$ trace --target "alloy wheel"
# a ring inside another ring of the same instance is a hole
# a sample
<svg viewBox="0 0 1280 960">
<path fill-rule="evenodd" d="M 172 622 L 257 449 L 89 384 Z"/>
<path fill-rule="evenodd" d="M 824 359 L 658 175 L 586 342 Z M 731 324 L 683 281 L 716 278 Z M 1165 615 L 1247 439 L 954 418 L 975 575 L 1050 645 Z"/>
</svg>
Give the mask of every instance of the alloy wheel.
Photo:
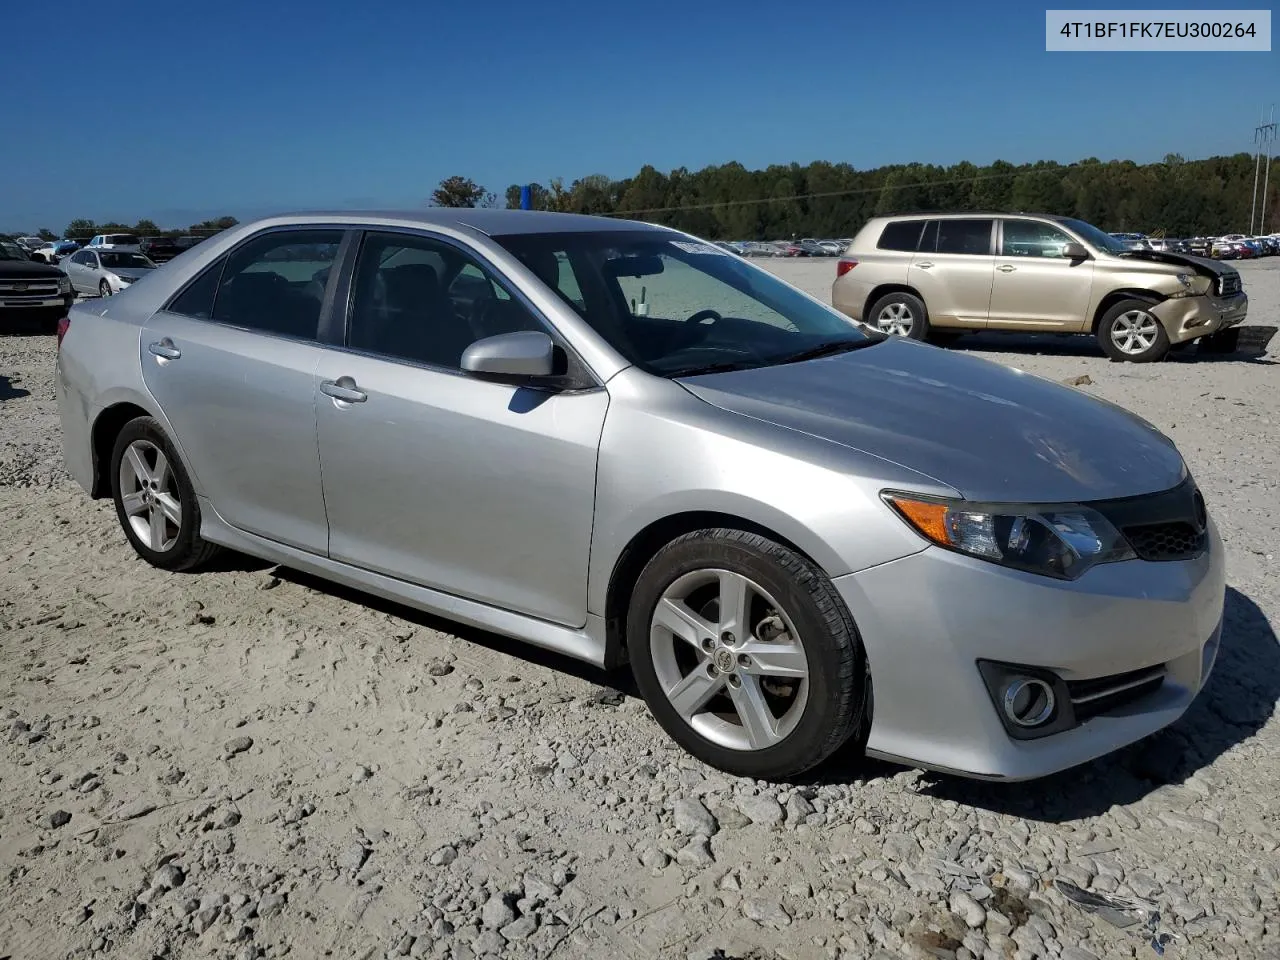
<svg viewBox="0 0 1280 960">
<path fill-rule="evenodd" d="M 155 443 L 140 439 L 130 444 L 120 462 L 118 479 L 121 503 L 131 529 L 140 541 L 155 552 L 162 553 L 172 548 L 177 541 L 182 529 L 182 512 L 177 479 L 163 451 Z"/>
<path fill-rule="evenodd" d="M 878 329 L 887 334 L 899 336 L 908 336 L 914 323 L 914 316 L 906 303 L 897 302 L 886 305 L 880 312 L 876 319 L 876 325 Z"/>
<path fill-rule="evenodd" d="M 1158 321 L 1146 311 L 1134 309 L 1123 313 L 1113 321 L 1110 333 L 1112 341 L 1118 350 L 1127 355 L 1140 355 L 1150 349 L 1156 341 L 1158 334 Z"/>
<path fill-rule="evenodd" d="M 678 577 L 662 594 L 652 615 L 650 649 L 657 678 L 668 701 L 686 723 L 709 741 L 734 750 L 761 750 L 778 744 L 794 730 L 804 712 L 809 690 L 809 666 L 803 643 L 788 613 L 758 584 L 739 573 L 706 568 Z"/>
</svg>

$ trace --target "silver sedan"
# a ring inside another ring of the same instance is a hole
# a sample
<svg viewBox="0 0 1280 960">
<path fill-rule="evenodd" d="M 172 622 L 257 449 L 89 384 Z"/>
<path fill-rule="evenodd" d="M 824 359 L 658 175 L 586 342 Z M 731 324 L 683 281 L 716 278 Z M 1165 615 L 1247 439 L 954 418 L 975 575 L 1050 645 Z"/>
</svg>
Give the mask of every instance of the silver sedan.
<svg viewBox="0 0 1280 960">
<path fill-rule="evenodd" d="M 68 469 L 91 496 L 112 498 L 125 536 L 145 561 L 168 570 L 194 569 L 228 547 L 609 668 L 628 664 L 658 724 L 696 757 L 739 776 L 786 778 L 818 763 L 846 742 L 875 755 L 984 778 L 1032 778 L 1090 760 L 1173 723 L 1201 689 L 1216 659 L 1224 600 L 1223 544 L 1175 445 L 1143 420 L 1080 392 L 974 358 L 875 333 L 715 245 L 669 229 L 615 220 L 521 211 L 439 209 L 395 215 L 338 213 L 274 218 L 228 230 L 104 305 L 74 307 L 58 358 L 57 387 Z"/>
<path fill-rule="evenodd" d="M 107 297 L 119 292 L 154 271 L 158 266 L 142 254 L 124 251 L 81 249 L 65 258 L 60 265 L 70 280 L 73 290 L 78 293 Z"/>
</svg>

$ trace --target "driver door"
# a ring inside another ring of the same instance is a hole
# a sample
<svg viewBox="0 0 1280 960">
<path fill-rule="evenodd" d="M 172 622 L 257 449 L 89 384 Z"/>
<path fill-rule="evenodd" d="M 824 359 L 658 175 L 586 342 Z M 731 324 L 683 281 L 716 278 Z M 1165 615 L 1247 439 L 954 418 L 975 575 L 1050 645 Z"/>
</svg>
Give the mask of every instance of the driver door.
<svg viewBox="0 0 1280 960">
<path fill-rule="evenodd" d="M 345 345 L 325 350 L 318 366 L 317 426 L 331 558 L 371 571 L 568 626 L 585 624 L 587 570 L 594 510 L 597 453 L 609 396 L 602 387 L 555 392 L 478 379 L 460 371 L 462 350 L 483 336 L 519 330 L 550 330 L 509 283 L 468 250 L 446 238 L 418 233 L 366 233 L 354 269 Z"/>
</svg>

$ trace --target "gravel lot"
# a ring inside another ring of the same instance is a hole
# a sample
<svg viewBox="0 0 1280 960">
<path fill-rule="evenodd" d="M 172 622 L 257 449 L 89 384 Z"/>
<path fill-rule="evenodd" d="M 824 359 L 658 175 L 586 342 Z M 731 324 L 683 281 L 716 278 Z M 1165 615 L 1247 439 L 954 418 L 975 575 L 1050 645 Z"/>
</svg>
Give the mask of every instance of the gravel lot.
<svg viewBox="0 0 1280 960">
<path fill-rule="evenodd" d="M 61 470 L 51 337 L 0 337 L 0 959 L 109 954 L 121 957 L 603 957 L 629 958 L 1096 957 L 1280 957 L 1280 657 L 1275 630 L 1280 624 L 1280 336 L 1265 355 L 1177 358 L 1151 367 L 1108 363 L 1088 340 L 972 336 L 958 346 L 1052 379 L 1091 378 L 1079 388 L 1132 408 L 1178 440 L 1224 533 L 1228 552 L 1227 630 L 1215 678 L 1182 721 L 1155 738 L 1079 770 L 1028 785 L 980 784 L 842 757 L 802 783 L 780 786 L 728 778 L 691 760 L 665 739 L 625 680 L 243 558 L 200 576 L 162 574 L 132 556 L 108 502 L 91 503 Z M 1280 327 L 1280 258 L 1241 265 L 1256 325 Z M 1106 895 L 1147 900 L 1159 914 L 1087 912 L 1060 894 L 1057 879 Z M 831 261 L 775 263 L 771 268 L 825 299 L 835 267 Z"/>
</svg>

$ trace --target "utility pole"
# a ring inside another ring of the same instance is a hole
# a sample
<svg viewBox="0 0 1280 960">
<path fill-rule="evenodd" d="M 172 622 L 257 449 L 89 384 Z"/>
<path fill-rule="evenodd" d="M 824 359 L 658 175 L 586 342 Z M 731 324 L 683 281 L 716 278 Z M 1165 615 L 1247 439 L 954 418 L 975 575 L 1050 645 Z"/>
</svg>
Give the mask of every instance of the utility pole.
<svg viewBox="0 0 1280 960">
<path fill-rule="evenodd" d="M 1249 229 L 1249 233 L 1253 236 L 1254 219 L 1258 209 L 1258 175 L 1261 167 L 1264 150 L 1266 155 L 1266 164 L 1269 172 L 1272 145 L 1276 139 L 1277 125 L 1274 118 L 1274 106 L 1272 106 L 1270 123 L 1266 121 L 1265 109 L 1260 115 L 1260 123 L 1255 128 L 1254 142 L 1257 148 L 1255 155 L 1255 173 Z M 1264 178 L 1262 202 L 1262 219 L 1265 219 L 1266 196 L 1267 184 Z M 1258 232 L 1261 233 L 1261 219 Z"/>
<path fill-rule="evenodd" d="M 1262 192 L 1259 219 L 1259 226 L 1258 235 L 1265 234 L 1264 225 L 1267 203 L 1267 196 L 1272 147 L 1277 137 L 1277 125 L 1275 119 L 1275 108 L 1272 104 L 1269 124 L 1265 128 L 1270 139 L 1264 138 L 1265 154 Z"/>
</svg>

